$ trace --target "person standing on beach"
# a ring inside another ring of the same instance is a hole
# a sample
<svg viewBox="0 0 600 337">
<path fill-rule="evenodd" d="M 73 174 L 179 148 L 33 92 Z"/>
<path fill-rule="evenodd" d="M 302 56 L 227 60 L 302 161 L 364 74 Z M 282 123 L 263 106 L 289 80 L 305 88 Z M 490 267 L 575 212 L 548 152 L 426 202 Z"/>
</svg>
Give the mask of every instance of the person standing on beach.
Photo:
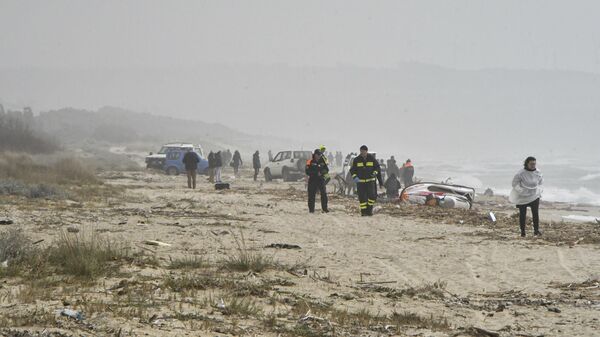
<svg viewBox="0 0 600 337">
<path fill-rule="evenodd" d="M 402 168 L 402 179 L 405 186 L 405 187 L 409 187 L 413 184 L 414 176 L 414 167 L 412 164 L 412 160 L 408 159 Z"/>
<path fill-rule="evenodd" d="M 207 158 L 208 162 L 209 176 L 209 182 L 213 183 L 214 181 L 215 160 L 215 155 L 213 151 L 210 151 L 210 152 Z"/>
<path fill-rule="evenodd" d="M 188 188 L 192 189 L 196 189 L 196 182 L 197 170 L 198 164 L 200 160 L 197 154 L 193 150 L 192 148 L 189 148 L 185 154 L 182 160 L 184 164 L 187 174 L 187 180 Z"/>
<path fill-rule="evenodd" d="M 379 163 L 372 154 L 368 153 L 368 148 L 366 145 L 362 145 L 360 149 L 360 155 L 354 158 L 350 171 L 353 180 L 357 186 L 361 216 L 372 216 L 374 206 L 377 196 L 377 179 L 381 187 L 383 187 L 383 182 L 380 173 L 380 167 Z"/>
<path fill-rule="evenodd" d="M 221 174 L 223 163 L 223 158 L 222 153 L 223 152 L 219 151 L 215 154 L 215 180 L 216 183 L 220 183 L 222 182 L 221 178 Z"/>
<path fill-rule="evenodd" d="M 515 204 L 519 211 L 519 221 L 521 237 L 526 237 L 525 231 L 527 208 L 531 208 L 533 220 L 534 235 L 538 236 L 542 235 L 539 229 L 539 205 L 542 192 L 543 176 L 541 172 L 537 169 L 537 162 L 535 157 L 528 157 L 524 163 L 524 168 L 519 171 L 514 177 L 512 183 L 512 189 L 509 197 L 509 201 Z"/>
<path fill-rule="evenodd" d="M 320 194 L 322 213 L 328 213 L 328 202 L 325 177 L 328 173 L 329 170 L 326 163 L 321 160 L 323 155 L 318 148 L 313 154 L 312 159 L 307 160 L 305 172 L 308 177 L 308 205 L 310 214 L 315 212 L 315 206 L 316 196 L 317 190 Z"/>
<path fill-rule="evenodd" d="M 254 181 L 257 181 L 258 174 L 261 167 L 261 163 L 258 149 L 253 155 L 253 159 L 254 177 Z"/>
<path fill-rule="evenodd" d="M 234 170 L 234 173 L 235 177 L 238 177 L 239 172 L 239 168 L 243 163 L 241 157 L 241 156 L 238 150 L 234 150 L 236 151 L 234 152 L 231 164 Z"/>
</svg>

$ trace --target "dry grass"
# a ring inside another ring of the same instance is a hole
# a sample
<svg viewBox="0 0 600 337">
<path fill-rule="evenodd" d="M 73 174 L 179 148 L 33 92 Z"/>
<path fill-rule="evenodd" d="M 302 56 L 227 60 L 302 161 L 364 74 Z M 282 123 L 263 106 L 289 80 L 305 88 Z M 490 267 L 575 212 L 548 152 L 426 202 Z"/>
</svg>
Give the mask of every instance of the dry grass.
<svg viewBox="0 0 600 337">
<path fill-rule="evenodd" d="M 49 248 L 47 254 L 49 263 L 57 267 L 61 273 L 72 276 L 90 279 L 100 276 L 109 274 L 114 272 L 115 267 L 114 262 L 125 258 L 129 256 L 129 249 L 125 244 L 101 237 L 97 234 L 78 233 L 74 234 L 65 232 L 61 232 L 54 245 Z"/>
<path fill-rule="evenodd" d="M 199 269 L 204 268 L 209 266 L 207 262 L 201 257 L 196 255 L 191 256 L 185 256 L 181 258 L 174 259 L 169 256 L 170 262 L 168 269 Z"/>
<path fill-rule="evenodd" d="M 97 179 L 93 168 L 70 156 L 60 155 L 50 157 L 46 156 L 34 156 L 25 154 L 9 153 L 2 153 L 0 156 L 0 179 L 11 179 L 30 184 L 64 185 L 69 184 L 99 184 L 102 182 Z"/>
<path fill-rule="evenodd" d="M 221 262 L 222 267 L 231 271 L 246 272 L 250 271 L 259 273 L 269 269 L 276 269 L 277 265 L 272 257 L 267 256 L 258 251 L 252 251 L 247 248 L 243 233 L 241 233 L 239 238 L 234 234 L 232 232 L 236 245 L 234 253 L 230 254 L 223 260 Z"/>
<path fill-rule="evenodd" d="M 27 238 L 21 234 L 10 232 L 7 238 L 15 240 L 7 244 L 0 244 L 4 249 L 8 262 L 9 267 L 0 269 L 0 273 L 6 276 L 22 276 L 28 279 L 36 279 L 48 277 L 57 274 L 65 275 L 87 280 L 92 280 L 99 276 L 114 274 L 118 267 L 115 263 L 129 259 L 129 249 L 127 245 L 105 238 L 94 232 L 88 233 L 73 233 L 61 232 L 58 237 L 51 245 L 44 249 L 33 247 Z"/>
</svg>

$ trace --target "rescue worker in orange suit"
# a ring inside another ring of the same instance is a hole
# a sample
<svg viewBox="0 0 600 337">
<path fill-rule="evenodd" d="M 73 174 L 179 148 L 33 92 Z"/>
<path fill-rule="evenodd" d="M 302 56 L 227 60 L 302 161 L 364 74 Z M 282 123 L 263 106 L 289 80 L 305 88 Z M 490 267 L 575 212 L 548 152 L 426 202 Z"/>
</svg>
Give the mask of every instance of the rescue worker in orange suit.
<svg viewBox="0 0 600 337">
<path fill-rule="evenodd" d="M 373 155 L 368 153 L 368 147 L 364 144 L 360 149 L 360 155 L 354 158 L 350 171 L 353 179 L 357 186 L 357 192 L 359 199 L 361 216 L 373 216 L 373 209 L 377 196 L 377 180 L 379 183 L 380 187 L 383 187 L 383 183 L 380 172 L 380 165 Z"/>
<path fill-rule="evenodd" d="M 308 177 L 308 205 L 310 213 L 314 213 L 315 209 L 316 193 L 320 191 L 321 208 L 324 213 L 328 213 L 328 200 L 326 190 L 326 185 L 325 178 L 328 174 L 329 170 L 327 165 L 321 161 L 322 155 L 321 151 L 318 149 L 313 152 L 312 160 L 307 160 L 305 172 Z"/>
</svg>

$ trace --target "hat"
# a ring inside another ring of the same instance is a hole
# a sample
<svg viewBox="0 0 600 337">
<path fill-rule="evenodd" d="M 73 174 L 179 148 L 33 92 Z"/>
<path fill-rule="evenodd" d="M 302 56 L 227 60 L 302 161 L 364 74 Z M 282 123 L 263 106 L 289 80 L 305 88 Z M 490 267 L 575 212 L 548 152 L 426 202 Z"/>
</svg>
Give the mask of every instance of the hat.
<svg viewBox="0 0 600 337">
<path fill-rule="evenodd" d="M 315 149 L 313 154 L 316 155 L 322 155 L 321 151 L 319 149 Z"/>
<path fill-rule="evenodd" d="M 362 145 L 360 148 L 361 152 L 363 150 L 368 151 L 368 147 L 366 145 Z"/>
</svg>

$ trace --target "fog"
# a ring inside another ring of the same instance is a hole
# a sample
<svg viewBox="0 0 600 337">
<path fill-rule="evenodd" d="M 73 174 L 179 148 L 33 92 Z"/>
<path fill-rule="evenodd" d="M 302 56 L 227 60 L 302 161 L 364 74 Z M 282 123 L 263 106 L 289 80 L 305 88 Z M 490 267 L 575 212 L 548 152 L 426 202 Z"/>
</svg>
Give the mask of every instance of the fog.
<svg viewBox="0 0 600 337">
<path fill-rule="evenodd" d="M 381 1 L 375 2 L 329 1 L 9 1 L 0 1 L 0 103 L 9 108 L 32 107 L 36 112 L 67 107 L 95 110 L 106 105 L 155 114 L 222 124 L 245 133 L 289 139 L 290 144 L 310 148 L 322 143 L 348 151 L 364 144 L 387 154 L 469 159 L 496 158 L 510 160 L 534 153 L 554 159 L 597 156 L 596 137 L 600 116 L 600 28 L 596 21 L 600 3 L 593 1 Z"/>
</svg>

